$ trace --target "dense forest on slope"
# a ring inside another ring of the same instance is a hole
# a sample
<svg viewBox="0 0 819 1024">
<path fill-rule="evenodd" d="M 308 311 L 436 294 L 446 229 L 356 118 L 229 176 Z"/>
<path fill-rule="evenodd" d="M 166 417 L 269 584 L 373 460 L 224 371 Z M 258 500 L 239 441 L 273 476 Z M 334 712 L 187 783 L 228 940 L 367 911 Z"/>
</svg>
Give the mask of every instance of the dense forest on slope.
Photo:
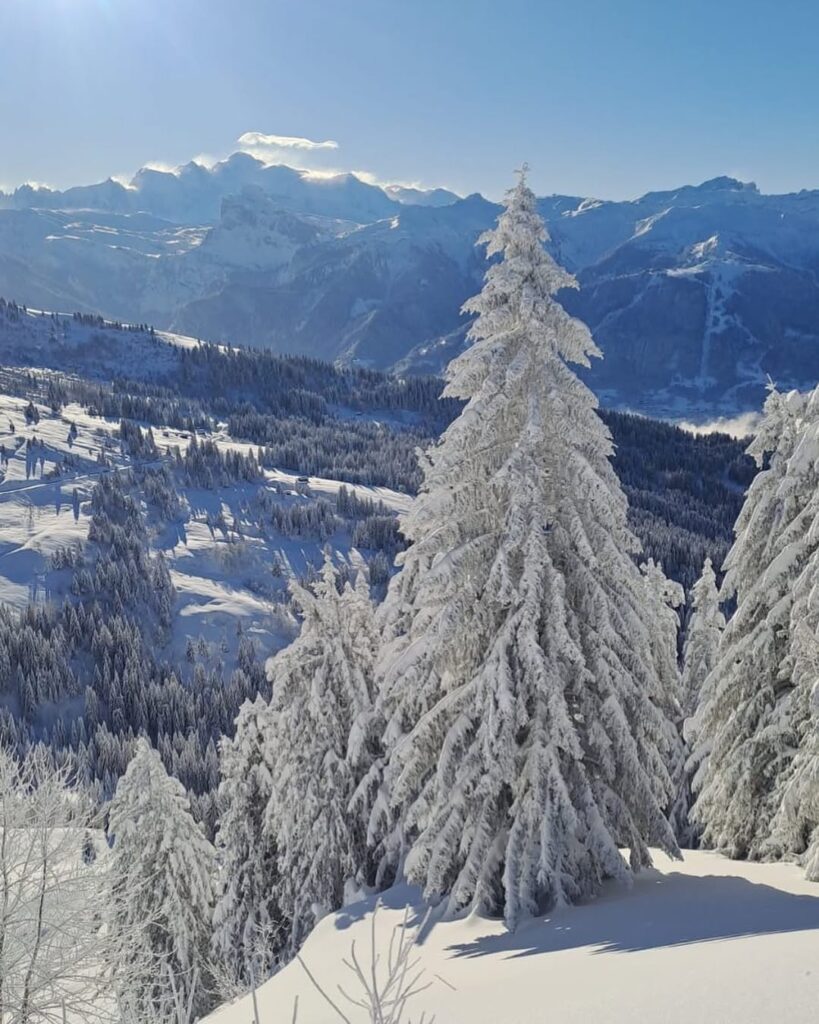
<svg viewBox="0 0 819 1024">
<path fill-rule="evenodd" d="M 33 315 L 11 302 L 0 304 L 0 397 L 18 429 L 2 441 L 4 460 L 25 456 L 26 478 L 54 479 L 58 494 L 83 474 L 94 483 L 83 500 L 75 489 L 71 501 L 88 515 L 88 531 L 49 558 L 45 604 L 36 578 L 28 608 L 5 608 L 0 616 L 0 737 L 20 750 L 37 739 L 78 754 L 83 773 L 107 796 L 127 763 L 136 734 L 145 730 L 171 770 L 192 792 L 197 813 L 212 826 L 217 775 L 216 742 L 231 729 L 242 701 L 268 688 L 263 662 L 292 635 L 293 616 L 287 602 L 285 549 L 294 544 L 307 555 L 296 575 L 309 579 L 320 563 L 322 546 L 330 542 L 348 577 L 353 556 L 367 563 L 375 596 L 381 596 L 394 556 L 404 543 L 397 527 L 396 502 L 385 506 L 374 486 L 397 498 L 418 488 L 417 448 L 432 444 L 461 407 L 453 399 L 440 401 L 441 381 L 435 377 L 400 379 L 368 370 L 340 368 L 314 360 L 203 345 L 170 345 L 148 327 L 129 327 L 86 316 Z M 630 520 L 645 552 L 688 589 L 698 576 L 706 556 L 721 566 L 753 467 L 740 442 L 718 433 L 699 437 L 664 422 L 603 410 L 616 447 L 613 463 L 631 503 Z M 241 567 L 251 543 L 265 541 L 268 573 L 240 571 L 237 584 L 272 598 L 281 611 L 280 639 L 241 634 L 203 639 L 180 614 L 179 599 L 162 552 L 167 539 L 191 529 L 190 516 L 206 506 L 213 509 L 199 519 L 221 546 L 219 558 Z M 77 452 L 75 410 L 84 410 L 90 443 L 100 443 L 92 465 Z M 65 444 L 43 443 L 43 428 L 64 423 Z M 296 476 L 335 482 L 329 492 L 314 491 L 309 482 L 292 484 Z M 29 437 L 22 438 L 17 411 L 24 402 Z M 117 377 L 105 369 L 115 363 L 123 368 Z"/>
<path fill-rule="evenodd" d="M 689 589 L 697 578 L 705 558 L 710 556 L 715 566 L 720 566 L 733 538 L 733 527 L 743 501 L 745 491 L 757 471 L 753 461 L 744 451 L 746 443 L 720 433 L 695 436 L 671 424 L 625 413 L 603 410 L 602 416 L 612 433 L 616 448 L 613 464 L 629 499 L 631 524 L 642 541 L 645 555 L 662 563 L 668 575 Z"/>
</svg>

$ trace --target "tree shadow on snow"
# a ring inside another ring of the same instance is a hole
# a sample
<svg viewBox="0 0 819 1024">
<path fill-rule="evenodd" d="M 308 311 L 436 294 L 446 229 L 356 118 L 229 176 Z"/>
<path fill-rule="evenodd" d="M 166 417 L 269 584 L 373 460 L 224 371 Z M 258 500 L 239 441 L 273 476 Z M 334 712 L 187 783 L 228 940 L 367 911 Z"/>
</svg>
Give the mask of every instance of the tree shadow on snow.
<svg viewBox="0 0 819 1024">
<path fill-rule="evenodd" d="M 408 926 L 412 928 L 419 926 L 425 918 L 425 913 L 418 909 L 422 906 L 421 891 L 416 887 L 402 882 L 378 894 L 372 894 L 347 905 L 335 914 L 335 927 L 340 930 L 345 930 L 355 923 L 368 917 L 377 906 L 390 910 L 402 911 L 409 906 Z"/>
<path fill-rule="evenodd" d="M 503 954 L 519 957 L 592 946 L 594 953 L 629 952 L 767 934 L 819 930 L 819 885 L 816 896 L 796 895 L 734 876 L 694 876 L 646 871 L 631 890 L 610 890 L 598 899 L 583 905 L 558 911 L 545 918 L 529 922 L 514 932 L 479 937 L 471 942 L 448 947 L 453 956 L 473 958 L 486 955 Z"/>
</svg>

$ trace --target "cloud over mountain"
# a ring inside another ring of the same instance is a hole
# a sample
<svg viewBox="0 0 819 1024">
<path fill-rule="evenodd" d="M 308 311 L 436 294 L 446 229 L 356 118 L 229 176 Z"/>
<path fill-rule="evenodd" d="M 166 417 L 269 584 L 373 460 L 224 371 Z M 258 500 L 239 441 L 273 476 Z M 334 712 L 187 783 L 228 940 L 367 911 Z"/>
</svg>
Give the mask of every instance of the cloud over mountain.
<svg viewBox="0 0 819 1024">
<path fill-rule="evenodd" d="M 339 143 L 331 139 L 319 141 L 304 137 L 282 135 L 257 131 L 248 131 L 239 136 L 237 143 L 239 150 L 252 156 L 266 164 L 287 164 L 302 170 L 319 171 L 337 171 L 336 167 L 330 165 L 335 163 L 335 155 L 339 148 Z"/>
<path fill-rule="evenodd" d="M 338 142 L 332 140 L 316 141 L 302 137 L 277 135 L 253 131 L 243 133 L 237 141 L 241 149 L 248 152 L 272 150 L 276 151 L 287 150 L 305 151 L 326 150 L 335 150 L 339 148 Z"/>
</svg>

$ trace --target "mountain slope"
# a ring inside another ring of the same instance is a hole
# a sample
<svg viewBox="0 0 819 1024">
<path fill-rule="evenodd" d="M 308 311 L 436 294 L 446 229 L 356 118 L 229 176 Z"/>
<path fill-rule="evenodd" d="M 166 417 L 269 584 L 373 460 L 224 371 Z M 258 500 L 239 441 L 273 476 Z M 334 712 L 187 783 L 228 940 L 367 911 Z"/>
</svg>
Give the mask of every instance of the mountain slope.
<svg viewBox="0 0 819 1024">
<path fill-rule="evenodd" d="M 350 176 L 322 179 L 238 154 L 209 171 L 193 163 L 174 174 L 144 169 L 129 188 L 112 183 L 54 194 L 25 188 L 0 200 L 0 261 L 0 291 L 41 308 L 70 308 L 143 323 L 217 341 L 231 341 L 407 373 L 438 372 L 463 345 L 468 321 L 459 313 L 463 300 L 477 290 L 486 264 L 474 242 L 497 216 L 497 207 L 478 195 L 450 202 L 450 194 L 382 190 Z M 606 356 L 587 373 L 588 381 L 606 403 L 671 418 L 708 419 L 759 408 L 769 373 L 781 387 L 809 386 L 819 378 L 819 191 L 776 196 L 726 177 L 698 185 L 648 194 L 632 202 L 608 202 L 556 195 L 539 200 L 556 257 L 576 274 L 581 288 L 559 296 L 569 310 L 588 322 Z"/>
<path fill-rule="evenodd" d="M 394 216 L 300 249 L 280 273 L 260 274 L 235 273 L 220 289 L 177 310 L 171 322 L 172 328 L 186 334 L 219 338 L 238 336 L 276 351 L 303 354 L 386 369 L 401 360 L 418 342 L 456 329 L 464 323 L 459 306 L 475 290 L 485 264 L 473 241 L 494 217 L 494 207 L 477 195 L 440 208 L 421 206 L 407 207 Z"/>
<path fill-rule="evenodd" d="M 633 204 L 588 204 L 550 224 L 556 250 L 577 270 L 581 292 L 563 297 L 569 309 L 588 322 L 607 357 L 589 377 L 600 396 L 668 415 L 684 409 L 690 412 L 733 411 L 758 407 L 768 373 L 784 388 L 811 385 L 819 376 L 819 290 L 815 274 L 819 259 L 819 193 L 765 197 L 753 187 L 725 178 L 695 188 L 647 195 Z"/>
<path fill-rule="evenodd" d="M 219 443 L 228 435 L 246 452 L 251 444 L 263 449 L 265 465 L 317 477 L 412 492 L 419 480 L 415 451 L 438 435 L 457 413 L 459 403 L 440 399 L 441 380 L 430 377 L 399 378 L 359 368 L 346 369 L 319 362 L 232 347 L 200 346 L 191 338 L 106 321 L 82 314 L 71 317 L 31 311 L 0 301 L 0 391 L 48 403 L 77 403 L 94 415 L 105 415 L 117 425 L 122 417 L 169 430 L 173 436 L 194 431 Z M 668 424 L 611 410 L 600 411 L 616 442 L 614 466 L 630 499 L 632 526 L 643 542 L 646 556 L 662 561 L 669 575 L 688 586 L 697 578 L 706 555 L 719 565 L 727 550 L 743 492 L 754 476 L 753 461 L 743 454 L 743 443 L 716 432 L 697 437 Z"/>
</svg>

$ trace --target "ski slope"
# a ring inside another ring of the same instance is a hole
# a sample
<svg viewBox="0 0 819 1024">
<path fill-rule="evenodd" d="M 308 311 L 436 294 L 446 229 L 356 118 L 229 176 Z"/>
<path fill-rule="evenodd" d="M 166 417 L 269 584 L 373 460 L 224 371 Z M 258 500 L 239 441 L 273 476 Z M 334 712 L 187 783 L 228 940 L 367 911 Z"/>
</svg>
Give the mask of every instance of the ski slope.
<svg viewBox="0 0 819 1024">
<path fill-rule="evenodd" d="M 436 1024 L 710 1024 L 815 1024 L 819 1019 L 819 885 L 805 881 L 795 865 L 738 863 L 711 852 L 688 852 L 682 865 L 656 853 L 656 868 L 640 875 L 630 890 L 611 884 L 597 900 L 579 907 L 560 910 L 508 934 L 500 922 L 476 917 L 426 924 L 419 937 L 417 951 L 427 987 L 407 1008 L 408 1019 L 434 1014 Z M 357 955 L 369 969 L 373 898 L 325 918 L 308 939 L 302 954 L 308 969 L 354 1024 L 365 1024 L 369 1017 L 345 1003 L 337 985 L 356 994 L 356 983 L 342 962 L 355 941 Z M 317 992 L 298 962 L 293 962 L 257 991 L 261 1024 L 291 1021 L 298 996 L 298 1024 L 329 1024 L 340 1019 Z M 405 904 L 412 904 L 411 922 L 416 925 L 424 913 L 415 890 L 400 886 L 386 893 L 376 918 L 376 945 L 384 958 L 393 929 L 401 926 Z M 206 1024 L 252 1024 L 254 1017 L 249 996 L 210 1014 Z"/>
</svg>

